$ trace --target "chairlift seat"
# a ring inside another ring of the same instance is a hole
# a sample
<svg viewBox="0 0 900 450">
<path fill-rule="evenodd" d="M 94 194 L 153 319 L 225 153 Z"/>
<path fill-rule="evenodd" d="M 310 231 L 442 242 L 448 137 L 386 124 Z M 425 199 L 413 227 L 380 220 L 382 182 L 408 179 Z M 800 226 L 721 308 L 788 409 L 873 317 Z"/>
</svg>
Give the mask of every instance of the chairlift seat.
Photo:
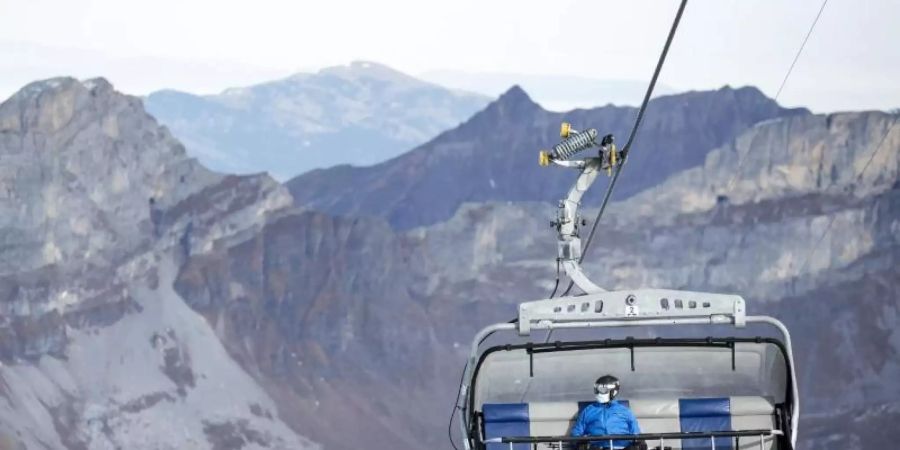
<svg viewBox="0 0 900 450">
<path fill-rule="evenodd" d="M 774 429 L 776 425 L 775 407 L 770 400 L 763 397 L 745 396 L 716 398 L 668 398 L 619 400 L 628 406 L 635 415 L 643 433 L 651 433 Z M 579 402 L 485 403 L 482 408 L 485 438 L 522 436 L 563 436 L 568 435 L 581 409 L 592 401 Z M 712 450 L 710 439 L 693 439 L 682 442 L 678 440 L 666 440 L 664 445 L 673 449 Z M 739 440 L 740 450 L 759 450 L 759 437 L 744 437 Z M 716 438 L 716 450 L 735 450 L 734 439 Z M 488 443 L 487 450 L 508 450 L 509 444 Z M 769 450 L 776 448 L 772 437 L 765 437 L 762 448 Z M 513 450 L 529 450 L 532 446 L 528 444 L 513 444 Z M 559 447 L 538 443 L 537 449 L 542 450 Z M 650 449 L 658 446 L 658 442 L 647 442 Z"/>
</svg>

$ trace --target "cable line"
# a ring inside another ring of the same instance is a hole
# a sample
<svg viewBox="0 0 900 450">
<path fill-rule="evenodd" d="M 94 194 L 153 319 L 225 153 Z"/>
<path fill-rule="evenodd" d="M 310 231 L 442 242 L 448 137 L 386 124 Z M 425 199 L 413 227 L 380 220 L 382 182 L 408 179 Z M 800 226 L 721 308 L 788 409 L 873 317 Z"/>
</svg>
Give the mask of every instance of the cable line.
<svg viewBox="0 0 900 450">
<path fill-rule="evenodd" d="M 612 178 L 605 193 L 599 210 L 595 218 L 588 236 L 582 249 L 582 253 L 578 260 L 579 264 L 583 262 L 595 234 L 597 227 L 608 204 L 612 193 L 620 174 L 643 119 L 644 114 L 662 68 L 687 3 L 687 0 L 682 0 L 668 35 L 663 49 L 644 97 L 636 119 L 628 139 L 622 151 L 623 162 L 617 166 Z M 574 281 L 570 281 L 568 286 L 561 296 L 567 296 L 574 285 Z"/>
<path fill-rule="evenodd" d="M 824 0 L 820 7 L 818 12 L 799 48 L 780 85 L 773 100 L 777 102 L 788 80 L 806 45 L 822 14 L 829 0 Z M 735 172 L 724 191 L 729 193 L 733 190 L 734 185 L 741 173 L 743 165 L 745 161 L 746 154 L 742 155 L 738 155 L 738 163 Z"/>
</svg>

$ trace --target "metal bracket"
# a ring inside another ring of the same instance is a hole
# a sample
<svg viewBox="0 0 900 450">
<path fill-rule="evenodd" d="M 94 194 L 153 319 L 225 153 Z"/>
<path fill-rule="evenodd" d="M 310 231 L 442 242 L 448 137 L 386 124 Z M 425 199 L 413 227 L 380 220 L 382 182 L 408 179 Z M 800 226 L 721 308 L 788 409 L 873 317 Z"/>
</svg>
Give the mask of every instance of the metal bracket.
<svg viewBox="0 0 900 450">
<path fill-rule="evenodd" d="M 602 166 L 602 158 L 589 158 L 581 161 L 553 161 L 559 165 L 569 167 L 577 167 L 581 170 L 579 176 L 565 198 L 559 204 L 557 227 L 558 231 L 558 257 L 567 276 L 585 293 L 595 293 L 605 291 L 587 278 L 580 265 L 581 253 L 581 243 L 578 231 L 580 222 L 577 210 L 584 194 L 595 181 Z"/>
<path fill-rule="evenodd" d="M 636 325 L 642 322 L 689 319 L 702 319 L 707 323 L 732 324 L 736 327 L 744 327 L 746 323 L 746 306 L 743 298 L 735 295 L 660 289 L 641 289 L 622 291 L 605 291 L 577 297 L 566 297 L 528 302 L 520 304 L 517 327 L 520 335 L 528 335 L 533 325 L 544 323 L 548 328 L 559 327 L 567 323 L 632 322 Z"/>
</svg>

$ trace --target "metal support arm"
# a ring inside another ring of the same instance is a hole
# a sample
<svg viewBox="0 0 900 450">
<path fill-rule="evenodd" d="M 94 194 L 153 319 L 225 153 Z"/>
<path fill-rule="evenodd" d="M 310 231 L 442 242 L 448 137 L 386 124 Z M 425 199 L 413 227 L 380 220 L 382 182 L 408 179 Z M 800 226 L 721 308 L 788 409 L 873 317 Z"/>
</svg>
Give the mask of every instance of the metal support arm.
<svg viewBox="0 0 900 450">
<path fill-rule="evenodd" d="M 580 173 L 575 183 L 569 191 L 565 199 L 560 201 L 556 225 L 558 232 L 558 258 L 567 276 L 583 291 L 588 294 L 593 293 L 604 292 L 605 290 L 594 283 L 587 277 L 580 265 L 582 246 L 578 231 L 581 224 L 581 220 L 578 210 L 582 197 L 595 181 L 603 165 L 603 158 L 590 158 L 580 161 L 552 161 L 559 166 L 579 168 Z"/>
</svg>

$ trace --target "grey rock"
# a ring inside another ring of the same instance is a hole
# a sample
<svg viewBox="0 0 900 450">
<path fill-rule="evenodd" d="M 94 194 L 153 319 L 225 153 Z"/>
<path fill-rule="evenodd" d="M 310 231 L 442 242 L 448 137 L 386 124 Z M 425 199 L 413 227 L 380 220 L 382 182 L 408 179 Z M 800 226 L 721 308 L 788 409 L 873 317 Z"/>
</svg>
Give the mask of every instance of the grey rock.
<svg viewBox="0 0 900 450">
<path fill-rule="evenodd" d="M 92 261 L 105 266 L 139 247 L 151 243 L 156 226 L 154 212 L 166 208 L 220 178 L 208 171 L 186 155 L 183 146 L 143 110 L 140 99 L 115 93 L 105 80 L 97 79 L 82 83 L 72 78 L 58 78 L 28 85 L 0 106 L 0 243 L 4 256 L 0 261 L 0 274 L 75 261 Z"/>
</svg>

